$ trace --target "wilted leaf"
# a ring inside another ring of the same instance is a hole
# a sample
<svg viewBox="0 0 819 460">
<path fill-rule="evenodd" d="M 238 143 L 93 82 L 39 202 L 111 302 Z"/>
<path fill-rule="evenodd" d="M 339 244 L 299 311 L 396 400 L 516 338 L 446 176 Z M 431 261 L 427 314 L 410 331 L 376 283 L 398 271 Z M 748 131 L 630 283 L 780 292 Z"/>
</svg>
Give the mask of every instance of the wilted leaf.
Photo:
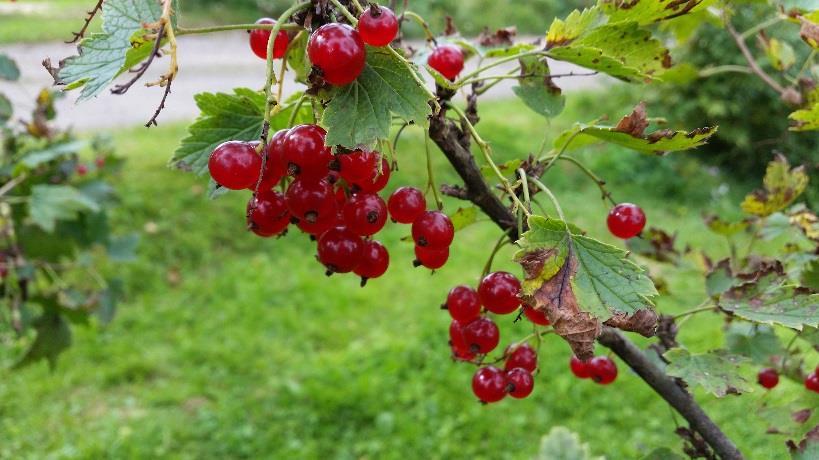
<svg viewBox="0 0 819 460">
<path fill-rule="evenodd" d="M 787 207 L 797 199 L 804 191 L 808 185 L 809 179 L 803 166 L 791 169 L 787 159 L 781 155 L 777 155 L 774 160 L 769 163 L 763 181 L 763 188 L 757 190 L 746 196 L 741 206 L 746 213 L 762 217 L 768 216 Z"/>
<path fill-rule="evenodd" d="M 662 355 L 670 362 L 665 372 L 670 376 L 680 378 L 690 385 L 697 385 L 702 387 L 710 393 L 718 397 L 723 397 L 728 394 L 738 394 L 754 391 L 753 385 L 739 374 L 740 366 L 746 359 L 737 355 L 733 355 L 723 350 L 718 350 L 692 356 L 687 350 L 680 348 L 673 348 Z"/>
<path fill-rule="evenodd" d="M 391 113 L 407 121 L 413 121 L 423 124 L 431 112 L 427 93 L 414 79 L 410 70 L 400 60 L 385 49 L 368 47 L 367 52 L 367 64 L 359 77 L 351 84 L 338 88 L 333 96 L 322 117 L 322 124 L 327 130 L 326 141 L 328 145 L 339 145 L 352 148 L 361 145 L 372 145 L 379 139 L 388 138 L 391 121 Z"/>
<path fill-rule="evenodd" d="M 63 317 L 56 313 L 47 311 L 41 316 L 35 320 L 34 325 L 36 332 L 36 337 L 29 349 L 21 359 L 12 367 L 16 370 L 37 362 L 42 359 L 46 359 L 52 369 L 55 367 L 58 356 L 70 346 L 71 342 L 71 332 L 67 323 Z"/>
<path fill-rule="evenodd" d="M 537 113 L 548 118 L 558 115 L 564 109 L 565 99 L 561 90 L 549 76 L 550 72 L 546 59 L 535 56 L 528 56 L 520 59 L 521 73 L 518 84 L 512 88 L 515 94 L 530 108 Z"/>
<path fill-rule="evenodd" d="M 792 441 L 788 441 L 788 445 L 792 460 L 814 460 L 819 458 L 819 424 L 806 434 L 806 436 L 798 444 Z"/>
<path fill-rule="evenodd" d="M 609 17 L 609 22 L 635 21 L 641 25 L 646 25 L 678 17 L 702 9 L 708 5 L 701 0 L 673 0 L 667 1 L 645 0 L 600 0 L 600 7 Z"/>
<path fill-rule="evenodd" d="M 550 432 L 545 436 L 541 438 L 539 453 L 535 458 L 537 460 L 604 460 L 604 457 L 597 457 L 592 455 L 588 445 L 582 442 L 577 434 L 561 426 L 551 427 Z"/>
<path fill-rule="evenodd" d="M 74 219 L 79 213 L 85 211 L 96 212 L 100 209 L 98 203 L 92 200 L 75 188 L 67 185 L 35 185 L 32 189 L 29 205 L 29 215 L 34 224 L 48 232 L 53 232 L 57 221 Z"/>
<path fill-rule="evenodd" d="M 775 363 L 774 358 L 784 356 L 785 350 L 772 327 L 764 325 L 757 325 L 740 322 L 735 322 L 730 325 L 725 337 L 726 339 L 726 349 L 732 353 L 744 356 L 751 359 L 754 363 L 763 366 L 769 366 Z"/>
<path fill-rule="evenodd" d="M 732 236 L 747 229 L 752 220 L 748 218 L 735 222 L 731 222 L 723 219 L 719 216 L 715 215 L 706 215 L 703 217 L 707 227 L 714 233 L 725 236 Z"/>
<path fill-rule="evenodd" d="M 0 54 L 0 80 L 14 81 L 18 80 L 20 76 L 20 72 L 18 67 L 15 61 L 5 54 Z"/>
<path fill-rule="evenodd" d="M 801 24 L 800 35 L 803 40 L 814 49 L 819 49 L 819 10 L 807 14 L 799 17 Z"/>
</svg>

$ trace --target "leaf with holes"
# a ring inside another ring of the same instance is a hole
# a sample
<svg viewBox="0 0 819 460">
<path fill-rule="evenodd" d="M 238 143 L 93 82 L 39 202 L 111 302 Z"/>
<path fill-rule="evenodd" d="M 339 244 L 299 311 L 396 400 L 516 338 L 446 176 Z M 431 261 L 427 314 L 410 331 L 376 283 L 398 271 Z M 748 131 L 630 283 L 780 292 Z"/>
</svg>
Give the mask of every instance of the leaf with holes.
<svg viewBox="0 0 819 460">
<path fill-rule="evenodd" d="M 809 182 L 809 178 L 803 166 L 791 169 L 789 163 L 783 155 L 777 155 L 774 160 L 769 163 L 763 181 L 763 188 L 756 190 L 745 197 L 741 207 L 746 213 L 762 217 L 768 216 L 789 206 L 804 192 Z"/>
<path fill-rule="evenodd" d="M 326 141 L 328 145 L 340 145 L 346 147 L 368 146 L 388 137 L 393 114 L 409 122 L 424 123 L 431 110 L 427 93 L 416 81 L 412 74 L 416 70 L 409 68 L 385 48 L 377 48 L 367 47 L 367 63 L 359 78 L 350 84 L 336 89 L 322 117 L 321 123 L 327 130 Z"/>
<path fill-rule="evenodd" d="M 718 397 L 723 397 L 729 394 L 740 394 L 754 391 L 753 385 L 740 374 L 740 368 L 748 360 L 740 356 L 731 354 L 724 350 L 719 350 L 693 355 L 683 348 L 673 348 L 662 355 L 669 363 L 665 372 L 670 376 L 680 378 L 690 385 L 702 386 L 706 391 Z"/>
<path fill-rule="evenodd" d="M 671 0 L 667 1 L 645 0 L 630 1 L 616 0 L 600 0 L 600 8 L 609 18 L 610 23 L 625 21 L 634 21 L 641 25 L 646 25 L 679 17 L 691 13 L 703 10 L 713 1 L 695 0 Z"/>
<path fill-rule="evenodd" d="M 749 321 L 766 324 L 778 324 L 800 330 L 805 326 L 819 327 L 819 294 L 812 293 L 807 289 L 785 284 L 784 274 L 774 271 L 769 271 L 756 278 L 731 288 L 720 296 L 719 304 L 721 308 Z"/>
</svg>

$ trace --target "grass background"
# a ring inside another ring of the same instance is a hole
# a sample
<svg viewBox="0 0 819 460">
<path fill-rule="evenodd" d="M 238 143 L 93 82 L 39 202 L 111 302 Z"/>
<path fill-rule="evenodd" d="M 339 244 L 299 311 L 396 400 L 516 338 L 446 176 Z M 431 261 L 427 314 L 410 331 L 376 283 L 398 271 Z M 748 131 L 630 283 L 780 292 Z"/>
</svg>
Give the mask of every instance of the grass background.
<svg viewBox="0 0 819 460">
<path fill-rule="evenodd" d="M 262 240 L 243 230 L 246 193 L 233 193 L 212 202 L 205 199 L 205 180 L 165 168 L 171 153 L 185 133 L 183 124 L 125 130 L 112 133 L 119 152 L 128 162 L 117 182 L 122 204 L 114 218 L 116 230 L 143 232 L 137 262 L 109 268 L 125 278 L 128 297 L 110 327 L 75 328 L 74 346 L 62 356 L 57 370 L 50 373 L 45 363 L 14 373 L 5 370 L 15 358 L 15 350 L 0 346 L 0 458 L 392 458 L 473 459 L 529 458 L 536 453 L 539 438 L 557 424 L 578 432 L 595 453 L 612 459 L 636 458 L 660 446 L 678 447 L 671 410 L 619 361 L 620 377 L 607 388 L 573 378 L 568 369 L 569 349 L 558 337 L 545 337 L 533 396 L 482 407 L 469 388 L 473 367 L 451 362 L 447 345 L 448 314 L 438 308 L 450 287 L 462 283 L 475 284 L 498 231 L 490 222 L 480 222 L 458 233 L 448 266 L 436 273 L 411 268 L 412 246 L 399 240 L 409 233 L 406 226 L 391 225 L 378 237 L 390 247 L 391 271 L 362 290 L 352 276 L 323 277 L 323 268 L 314 261 L 314 244 L 295 231 L 282 240 Z M 611 148 L 594 148 L 579 155 L 609 182 L 617 200 L 640 202 L 651 223 L 677 232 L 682 246 L 706 247 L 716 255 L 727 253 L 724 241 L 706 231 L 699 214 L 706 209 L 731 209 L 743 192 L 685 158 L 696 153 L 662 159 Z M 492 143 L 499 161 L 523 155 L 576 120 L 588 120 L 606 112 L 615 119 L 637 101 L 630 93 L 610 92 L 571 95 L 566 111 L 550 125 L 515 101 L 484 104 L 479 128 Z M 750 458 L 783 458 L 785 437 L 764 435 L 767 425 L 755 413 L 761 401 L 784 400 L 804 393 L 797 383 L 786 381 L 767 397 L 761 392 L 719 400 L 697 392 L 699 401 Z M 597 237 L 618 245 L 605 231 L 605 207 L 596 188 L 575 169 L 560 164 L 544 178 L 561 201 L 568 218 Z M 669 291 L 657 305 L 662 313 L 684 312 L 705 298 L 702 280 L 692 256 L 680 269 L 650 264 L 653 273 L 667 280 Z M 389 187 L 425 183 L 423 137 L 418 129 L 409 130 L 398 146 L 399 169 Z M 695 352 L 721 346 L 720 323 L 707 314 L 691 318 L 679 338 Z M 499 318 L 502 346 L 526 336 L 532 328 L 508 316 Z M 456 183 L 455 177 L 440 155 L 434 155 L 439 183 Z M 496 268 L 515 270 L 508 247 L 497 259 Z M 446 211 L 453 212 L 461 203 L 447 200 Z M 728 193 L 711 193 L 720 183 Z"/>
</svg>

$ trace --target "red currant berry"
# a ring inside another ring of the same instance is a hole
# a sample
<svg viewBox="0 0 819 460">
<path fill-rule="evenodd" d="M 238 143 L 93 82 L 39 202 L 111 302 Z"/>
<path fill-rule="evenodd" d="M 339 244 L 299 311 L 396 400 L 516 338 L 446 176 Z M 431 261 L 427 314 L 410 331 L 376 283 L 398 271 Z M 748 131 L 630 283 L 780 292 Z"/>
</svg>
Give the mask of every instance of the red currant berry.
<svg viewBox="0 0 819 460">
<path fill-rule="evenodd" d="M 315 235 L 319 235 L 337 223 L 338 210 L 333 189 L 326 180 L 319 180 L 297 179 L 292 182 L 288 188 L 285 197 L 287 207 L 293 217 L 298 220 L 299 228 L 308 233 Z"/>
<path fill-rule="evenodd" d="M 499 401 L 505 397 L 507 393 L 507 380 L 504 372 L 493 366 L 486 366 L 478 369 L 474 375 L 472 381 L 472 388 L 475 395 L 482 403 L 490 403 Z"/>
<path fill-rule="evenodd" d="M 261 168 L 262 158 L 256 151 L 252 143 L 236 141 L 228 141 L 216 147 L 210 156 L 208 166 L 210 174 L 214 181 L 220 185 L 229 189 L 236 190 L 246 189 L 256 184 Z"/>
<path fill-rule="evenodd" d="M 628 239 L 636 236 L 644 229 L 646 222 L 646 217 L 643 211 L 639 206 L 629 203 L 620 203 L 613 208 L 608 215 L 607 220 L 608 227 L 611 233 L 617 237 L 624 239 Z"/>
<path fill-rule="evenodd" d="M 470 360 L 475 357 L 475 353 L 471 351 L 470 347 L 465 338 L 463 332 L 464 323 L 460 322 L 456 320 L 452 320 L 449 329 L 449 343 L 456 358 L 464 360 Z"/>
<path fill-rule="evenodd" d="M 505 368 L 507 371 L 515 368 L 521 368 L 533 373 L 537 368 L 537 353 L 532 347 L 527 344 L 522 344 L 512 349 L 506 349 L 506 357 Z"/>
<path fill-rule="evenodd" d="M 268 43 L 272 30 L 254 29 L 250 31 L 250 45 L 253 52 L 261 59 L 267 59 L 267 51 Z M 273 56 L 276 59 L 281 59 L 285 53 L 289 43 L 289 38 L 286 31 L 280 30 L 277 35 L 274 43 Z M 268 24 L 273 25 L 277 22 L 269 18 L 262 18 L 256 21 L 256 24 Z"/>
<path fill-rule="evenodd" d="M 454 238 L 454 227 L 451 221 L 447 215 L 439 211 L 426 211 L 413 222 L 411 231 L 413 239 L 417 246 L 432 248 L 441 248 L 448 247 L 452 242 Z"/>
<path fill-rule="evenodd" d="M 420 216 L 426 209 L 426 201 L 424 195 L 419 189 L 412 187 L 400 187 L 391 194 L 388 200 L 388 209 L 393 221 L 405 224 L 410 224 Z"/>
<path fill-rule="evenodd" d="M 366 240 L 364 244 L 361 261 L 354 270 L 355 274 L 362 278 L 362 287 L 365 285 L 368 279 L 374 279 L 380 277 L 386 272 L 389 265 L 389 253 L 385 246 L 378 241 L 374 240 Z"/>
<path fill-rule="evenodd" d="M 335 227 L 322 234 L 318 241 L 318 258 L 321 263 L 325 265 L 329 273 L 347 273 L 354 270 L 361 261 L 363 252 L 364 244 L 363 240 L 356 234 L 342 227 Z"/>
<path fill-rule="evenodd" d="M 349 184 L 362 183 L 368 181 L 372 181 L 377 173 L 378 163 L 380 156 L 374 152 L 366 152 L 359 150 L 355 150 L 354 152 L 339 154 L 335 157 L 338 163 L 339 175 Z"/>
<path fill-rule="evenodd" d="M 95 159 L 95 164 L 97 168 L 98 169 L 103 169 L 106 163 L 106 158 L 101 156 Z"/>
<path fill-rule="evenodd" d="M 815 372 L 809 374 L 806 378 L 804 382 L 805 388 L 809 390 L 814 392 L 819 393 L 819 373 Z"/>
<path fill-rule="evenodd" d="M 377 167 L 371 179 L 351 184 L 355 190 L 370 193 L 377 193 L 384 189 L 388 183 L 391 173 L 390 167 L 388 161 L 381 155 L 381 170 L 379 173 Z M 373 152 L 378 156 L 380 156 L 377 152 Z"/>
<path fill-rule="evenodd" d="M 387 218 L 387 207 L 382 198 L 376 194 L 360 193 L 349 198 L 343 207 L 344 221 L 349 229 L 360 236 L 370 236 L 380 231 L 385 225 Z"/>
<path fill-rule="evenodd" d="M 430 248 L 418 246 L 415 246 L 415 253 L 416 259 L 413 263 L 415 267 L 422 266 L 431 270 L 437 270 L 445 265 L 449 256 L 449 247 L 439 248 Z"/>
<path fill-rule="evenodd" d="M 510 396 L 519 399 L 525 398 L 532 393 L 534 384 L 534 379 L 530 371 L 518 367 L 507 371 L 506 373 L 507 385 Z"/>
<path fill-rule="evenodd" d="M 284 157 L 283 141 L 288 131 L 287 129 L 277 131 L 272 137 L 268 145 L 268 157 L 264 167 L 262 181 L 260 185 L 260 190 L 269 190 L 277 185 L 286 174 L 287 170 L 287 163 Z M 255 183 L 251 188 L 255 189 Z"/>
<path fill-rule="evenodd" d="M 500 335 L 499 330 L 495 323 L 490 318 L 479 318 L 470 322 L 463 327 L 463 336 L 471 351 L 482 354 L 488 353 L 495 349 L 499 342 Z"/>
<path fill-rule="evenodd" d="M 478 291 L 479 297 L 483 306 L 491 312 L 498 314 L 507 314 L 516 310 L 520 304 L 520 300 L 518 297 L 521 287 L 519 280 L 513 275 L 507 272 L 494 272 L 484 277 L 479 286 Z"/>
<path fill-rule="evenodd" d="M 357 31 L 348 25 L 337 23 L 330 23 L 322 26 L 314 32 L 309 39 L 307 49 L 310 62 L 321 70 L 324 80 L 331 85 L 340 86 L 348 84 L 355 80 L 363 70 L 366 62 L 366 53 L 364 43 Z"/>
<path fill-rule="evenodd" d="M 326 130 L 316 125 L 299 125 L 290 129 L 282 141 L 285 159 L 288 163 L 289 172 L 293 175 L 299 177 L 322 178 L 328 175 L 328 166 L 333 157 L 329 147 L 325 146 Z"/>
<path fill-rule="evenodd" d="M 618 371 L 616 365 L 613 360 L 605 356 L 600 356 L 592 358 L 588 363 L 589 374 L 592 379 L 597 383 L 605 385 L 611 383 L 616 379 Z"/>
<path fill-rule="evenodd" d="M 449 291 L 445 304 L 449 313 L 453 319 L 465 322 L 468 322 L 480 316 L 481 307 L 477 293 L 474 289 L 462 285 L 455 287 Z"/>
<path fill-rule="evenodd" d="M 543 326 L 547 326 L 551 324 L 544 310 L 539 310 L 527 305 L 523 305 L 523 313 L 532 323 Z"/>
<path fill-rule="evenodd" d="M 290 215 L 287 209 L 284 197 L 281 193 L 273 190 L 265 190 L 259 192 L 254 199 L 252 197 L 247 206 L 247 220 L 248 228 L 256 234 L 263 237 L 268 237 L 280 234 L 287 228 L 290 220 Z"/>
<path fill-rule="evenodd" d="M 460 48 L 451 44 L 443 44 L 436 47 L 432 52 L 427 62 L 429 66 L 451 81 L 454 81 L 458 75 L 464 68 L 464 55 Z"/>
<path fill-rule="evenodd" d="M 358 29 L 362 39 L 366 44 L 377 47 L 385 46 L 391 43 L 395 38 L 398 32 L 399 25 L 396 17 L 392 10 L 386 7 L 372 4 L 359 16 Z"/>
<path fill-rule="evenodd" d="M 88 172 L 88 168 L 86 165 L 82 164 L 78 164 L 76 167 L 76 174 L 81 177 L 86 175 Z"/>
<path fill-rule="evenodd" d="M 570 368 L 572 373 L 577 377 L 582 379 L 591 378 L 591 370 L 588 361 L 583 361 L 573 355 L 570 361 Z"/>
<path fill-rule="evenodd" d="M 774 369 L 770 368 L 766 368 L 759 371 L 757 378 L 759 385 L 767 389 L 771 389 L 777 386 L 779 382 L 779 376 L 778 372 Z"/>
</svg>

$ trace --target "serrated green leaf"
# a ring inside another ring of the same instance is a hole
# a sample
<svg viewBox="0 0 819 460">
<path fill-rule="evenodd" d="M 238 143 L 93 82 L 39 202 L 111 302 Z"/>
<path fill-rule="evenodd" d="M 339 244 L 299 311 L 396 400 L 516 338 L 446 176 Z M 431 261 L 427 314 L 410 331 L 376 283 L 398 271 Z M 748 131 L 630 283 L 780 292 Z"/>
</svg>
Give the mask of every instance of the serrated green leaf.
<svg viewBox="0 0 819 460">
<path fill-rule="evenodd" d="M 455 231 L 459 231 L 475 223 L 479 215 L 477 208 L 473 206 L 465 208 L 459 208 L 455 213 L 450 216 L 450 218 L 455 229 Z"/>
<path fill-rule="evenodd" d="M 577 434 L 562 426 L 551 427 L 550 432 L 541 438 L 539 452 L 535 459 L 538 460 L 604 460 L 604 457 L 593 456 L 587 443 L 582 443 Z"/>
<path fill-rule="evenodd" d="M 783 284 L 782 276 L 777 273 L 767 273 L 756 279 L 732 288 L 721 295 L 719 302 L 721 308 L 747 320 L 765 324 L 778 324 L 800 330 L 805 326 L 819 327 L 819 294 L 811 294 L 805 289 Z"/>
<path fill-rule="evenodd" d="M 784 356 L 785 350 L 779 338 L 770 326 L 762 326 L 741 322 L 735 322 L 730 325 L 725 337 L 726 341 L 726 349 L 732 353 L 744 356 L 750 359 L 756 364 L 763 366 L 769 366 L 775 364 L 772 358 Z"/>
<path fill-rule="evenodd" d="M 577 300 L 581 310 L 586 311 L 603 321 L 618 313 L 632 315 L 640 310 L 653 307 L 653 303 L 650 298 L 658 294 L 651 279 L 646 275 L 645 270 L 627 258 L 627 253 L 621 249 L 601 242 L 584 235 L 580 229 L 559 220 L 532 215 L 529 219 L 529 229 L 518 242 L 521 249 L 514 258 L 519 262 L 527 261 L 528 265 L 524 265 L 527 275 L 523 286 L 524 294 L 529 295 L 556 274 L 565 265 L 573 266 L 575 272 L 570 274 L 570 289 Z M 531 265 L 532 257 L 542 254 L 536 266 Z"/>
<path fill-rule="evenodd" d="M 68 58 L 62 62 L 56 78 L 58 84 L 65 85 L 67 90 L 83 86 L 78 101 L 86 100 L 98 94 L 120 74 L 149 56 L 153 46 L 150 42 L 140 39 L 145 32 L 143 24 L 156 22 L 161 14 L 160 2 L 133 0 L 109 0 L 103 3 L 102 12 L 102 32 L 93 34 L 79 42 L 79 55 Z"/>
<path fill-rule="evenodd" d="M 582 10 L 584 11 L 575 10 L 570 13 L 565 20 L 556 18 L 552 22 L 546 36 L 546 48 L 549 49 L 558 46 L 563 46 L 573 41 L 579 37 L 599 21 L 600 13 L 598 7 Z"/>
<path fill-rule="evenodd" d="M 11 118 L 13 114 L 13 108 L 10 101 L 4 94 L 0 93 L 0 126 L 5 125 Z"/>
<path fill-rule="evenodd" d="M 32 189 L 29 205 L 29 216 L 34 224 L 48 232 L 53 232 L 57 221 L 74 219 L 79 213 L 85 211 L 96 212 L 100 209 L 98 204 L 75 188 L 67 185 L 36 185 Z"/>
<path fill-rule="evenodd" d="M 670 362 L 665 372 L 670 376 L 680 378 L 690 385 L 697 385 L 702 387 L 710 393 L 718 397 L 723 397 L 728 394 L 734 394 L 745 393 L 754 391 L 753 385 L 739 374 L 741 365 L 747 360 L 743 357 L 731 354 L 724 350 L 718 350 L 696 355 L 690 354 L 687 350 L 680 348 L 673 348 L 662 355 Z"/>
<path fill-rule="evenodd" d="M 431 110 L 427 93 L 414 79 L 410 69 L 387 49 L 367 47 L 367 64 L 359 77 L 351 84 L 338 88 L 333 96 L 322 117 L 322 124 L 327 130 L 326 141 L 328 145 L 339 145 L 352 148 L 362 145 L 372 145 L 379 139 L 388 138 L 391 121 L 391 113 L 408 121 L 424 123 Z"/>
<path fill-rule="evenodd" d="M 704 9 L 708 4 L 702 0 L 684 0 L 676 1 L 640 0 L 634 1 L 612 0 L 600 0 L 599 7 L 609 18 L 610 23 L 626 21 L 634 21 L 641 25 L 648 25 L 653 23 L 671 19 L 690 13 Z"/>
<path fill-rule="evenodd" d="M 309 60 L 306 49 L 307 45 L 308 37 L 307 33 L 302 31 L 288 44 L 287 59 L 288 67 L 294 71 L 296 81 L 305 84 L 307 83 L 307 78 L 311 71 L 312 65 Z"/>
<path fill-rule="evenodd" d="M 795 201 L 804 191 L 807 187 L 809 178 L 803 165 L 792 169 L 785 156 L 777 155 L 775 159 L 768 164 L 763 182 L 763 188 L 758 189 L 747 195 L 741 205 L 743 211 L 756 216 L 765 217 L 784 209 Z"/>
<path fill-rule="evenodd" d="M 520 59 L 521 75 L 516 86 L 512 88 L 514 93 L 523 101 L 525 105 L 537 113 L 547 118 L 554 117 L 562 111 L 565 105 L 565 99 L 560 88 L 554 84 L 549 76 L 550 72 L 546 59 L 536 56 L 527 56 Z"/>
<path fill-rule="evenodd" d="M 19 79 L 20 75 L 20 71 L 15 61 L 5 54 L 0 54 L 0 80 L 15 81 Z"/>
<path fill-rule="evenodd" d="M 15 369 L 20 369 L 44 359 L 48 361 L 50 368 L 54 369 L 59 354 L 66 350 L 71 344 L 71 332 L 67 323 L 60 314 L 52 312 L 47 312 L 35 320 L 34 325 L 36 332 L 36 336 L 32 344 L 25 354 L 13 367 Z"/>
<path fill-rule="evenodd" d="M 788 118 L 792 121 L 790 129 L 792 131 L 800 131 L 819 130 L 819 101 L 815 102 L 805 109 L 801 109 L 791 113 Z"/>
</svg>

